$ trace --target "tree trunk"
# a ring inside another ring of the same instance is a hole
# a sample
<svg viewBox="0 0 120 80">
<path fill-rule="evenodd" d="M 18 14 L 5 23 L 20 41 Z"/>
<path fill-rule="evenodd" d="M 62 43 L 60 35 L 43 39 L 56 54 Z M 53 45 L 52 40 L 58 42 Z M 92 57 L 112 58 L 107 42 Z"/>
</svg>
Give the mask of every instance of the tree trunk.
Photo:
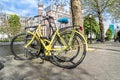
<svg viewBox="0 0 120 80">
<path fill-rule="evenodd" d="M 104 27 L 103 22 L 102 13 L 100 12 L 98 12 L 99 21 L 100 29 L 101 41 L 103 44 L 105 42 L 104 35 Z"/>
<path fill-rule="evenodd" d="M 80 0 L 71 0 L 71 7 L 72 17 L 72 21 L 73 25 L 77 25 L 82 27 L 82 31 L 79 32 L 82 32 L 84 35 L 83 22 L 82 15 L 82 11 L 81 7 L 82 7 Z"/>
</svg>

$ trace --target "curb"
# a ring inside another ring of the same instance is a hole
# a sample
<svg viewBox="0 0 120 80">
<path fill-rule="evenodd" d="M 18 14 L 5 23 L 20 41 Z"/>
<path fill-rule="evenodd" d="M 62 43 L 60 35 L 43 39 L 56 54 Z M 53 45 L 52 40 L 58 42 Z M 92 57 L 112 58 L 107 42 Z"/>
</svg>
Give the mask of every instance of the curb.
<svg viewBox="0 0 120 80">
<path fill-rule="evenodd" d="M 88 52 L 91 51 L 96 51 L 96 49 L 94 48 L 88 48 Z"/>
</svg>

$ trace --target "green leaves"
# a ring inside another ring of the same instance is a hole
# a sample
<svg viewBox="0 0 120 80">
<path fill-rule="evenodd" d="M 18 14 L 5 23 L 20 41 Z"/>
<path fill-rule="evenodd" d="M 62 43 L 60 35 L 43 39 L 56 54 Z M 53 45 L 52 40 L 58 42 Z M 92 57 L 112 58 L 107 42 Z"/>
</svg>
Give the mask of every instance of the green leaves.
<svg viewBox="0 0 120 80">
<path fill-rule="evenodd" d="M 120 20 L 120 0 L 115 0 L 114 5 L 110 6 L 109 7 L 107 11 L 110 13 L 115 20 Z"/>
<path fill-rule="evenodd" d="M 12 27 L 20 27 L 21 26 L 20 22 L 20 18 L 16 15 L 10 15 L 10 17 L 8 21 L 11 28 Z"/>
<path fill-rule="evenodd" d="M 112 15 L 114 17 L 112 18 L 119 19 L 120 21 L 120 0 L 81 0 L 83 5 L 82 5 L 84 9 L 84 11 L 85 9 L 87 13 L 97 13 L 93 15 L 97 15 L 98 12 L 104 13 L 108 13 Z"/>
<path fill-rule="evenodd" d="M 11 35 L 13 35 L 19 32 L 21 27 L 20 18 L 16 15 L 10 15 L 8 22 L 10 27 Z"/>
<path fill-rule="evenodd" d="M 84 16 L 84 25 L 85 33 L 87 36 L 90 32 L 91 29 L 92 31 L 92 33 L 96 34 L 96 35 L 100 33 L 99 25 L 98 24 L 93 15 L 90 19 L 89 15 L 88 14 L 85 18 Z"/>
<path fill-rule="evenodd" d="M 112 30 L 109 28 L 106 33 L 107 40 L 111 40 L 112 36 Z"/>
</svg>

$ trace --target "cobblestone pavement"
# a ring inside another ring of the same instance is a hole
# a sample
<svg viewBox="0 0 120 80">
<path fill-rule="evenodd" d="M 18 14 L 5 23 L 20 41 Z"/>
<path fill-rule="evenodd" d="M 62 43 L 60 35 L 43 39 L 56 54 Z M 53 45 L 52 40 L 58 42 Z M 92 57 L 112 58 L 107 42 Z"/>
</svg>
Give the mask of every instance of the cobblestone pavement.
<svg viewBox="0 0 120 80">
<path fill-rule="evenodd" d="M 40 64 L 30 61 L 22 61 L 14 60 L 14 59 L 10 57 L 6 58 L 0 58 L 0 63 L 1 61 L 4 65 L 4 68 L 0 70 L 0 80 L 120 80 L 120 47 L 120 43 L 109 42 L 105 44 L 95 44 L 89 45 L 91 49 L 96 49 L 94 50 L 90 50 L 87 54 L 85 59 L 79 66 L 74 69 L 66 69 L 60 68 L 54 65 L 47 61 L 44 62 L 44 64 Z"/>
</svg>

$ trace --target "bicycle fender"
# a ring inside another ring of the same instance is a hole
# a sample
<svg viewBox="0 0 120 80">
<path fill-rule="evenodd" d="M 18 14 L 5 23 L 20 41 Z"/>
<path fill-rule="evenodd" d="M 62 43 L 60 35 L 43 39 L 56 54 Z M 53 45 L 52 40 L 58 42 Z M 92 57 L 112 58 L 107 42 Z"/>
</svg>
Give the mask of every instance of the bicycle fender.
<svg viewBox="0 0 120 80">
<path fill-rule="evenodd" d="M 74 31 L 77 33 L 81 35 L 85 42 L 86 48 L 86 52 L 88 52 L 88 46 L 87 41 L 82 33 L 81 33 L 77 31 Z"/>
</svg>

